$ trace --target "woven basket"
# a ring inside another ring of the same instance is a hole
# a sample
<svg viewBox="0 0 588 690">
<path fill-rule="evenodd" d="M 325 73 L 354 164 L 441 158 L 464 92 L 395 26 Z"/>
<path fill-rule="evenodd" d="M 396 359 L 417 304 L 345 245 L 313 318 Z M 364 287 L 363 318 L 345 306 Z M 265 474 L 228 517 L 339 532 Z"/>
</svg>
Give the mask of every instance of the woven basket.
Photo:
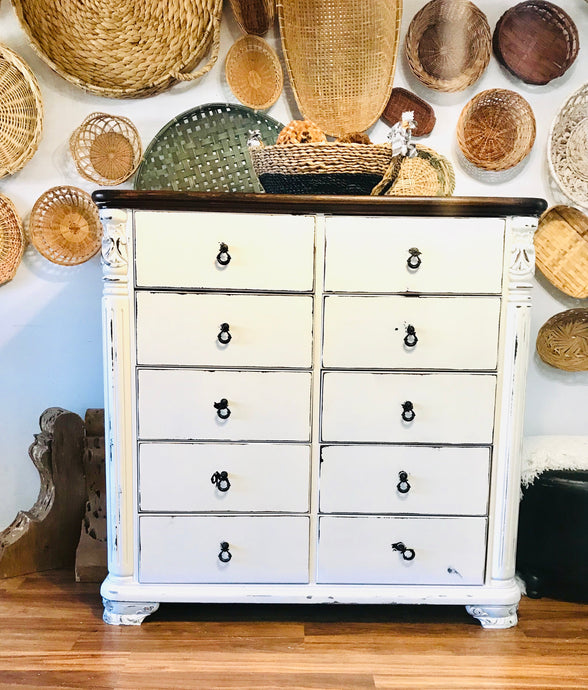
<svg viewBox="0 0 588 690">
<path fill-rule="evenodd" d="M 254 34 L 260 36 L 264 35 L 269 29 L 274 22 L 275 14 L 275 0 L 230 0 L 230 4 L 234 15 L 237 22 L 246 34 Z"/>
<path fill-rule="evenodd" d="M 248 35 L 237 40 L 230 49 L 227 55 L 225 69 L 226 79 L 233 93 L 239 101 L 250 108 L 263 110 L 269 108 L 278 100 L 283 88 L 283 74 L 279 59 L 276 53 L 266 41 L 258 36 Z"/>
<path fill-rule="evenodd" d="M 222 0 L 116 0 L 108 3 L 103 0 L 66 1 L 58 0 L 12 0 L 16 13 L 34 49 L 58 74 L 77 86 L 101 96 L 116 98 L 135 98 L 153 95 L 168 88 L 177 81 L 191 81 L 199 78 L 210 70 L 218 56 Z M 210 49 L 208 62 L 196 72 L 191 72 Z"/>
<path fill-rule="evenodd" d="M 577 298 L 588 298 L 588 216 L 577 209 L 563 204 L 549 208 L 541 215 L 534 239 L 536 254 L 536 265 L 552 284 L 567 295 Z"/>
<path fill-rule="evenodd" d="M 0 193 L 0 285 L 10 281 L 14 276 L 22 258 L 25 246 L 25 238 L 22 224 L 15 207 L 11 200 Z"/>
<path fill-rule="evenodd" d="M 326 134 L 337 136 L 350 132 L 363 132 L 378 120 L 389 99 L 394 78 L 403 0 L 340 0 L 336 4 L 322 0 L 278 0 L 277 5 L 283 51 L 295 99 L 303 116 L 317 124 Z"/>
<path fill-rule="evenodd" d="M 575 60 L 579 49 L 578 31 L 571 17 L 558 6 L 542 0 L 525 0 L 505 12 L 498 21 L 493 34 L 493 49 L 498 60 L 508 71 L 528 84 L 545 85 L 554 79 L 563 75 Z"/>
<path fill-rule="evenodd" d="M 89 194 L 76 187 L 61 186 L 49 189 L 36 202 L 31 212 L 28 230 L 30 241 L 42 256 L 59 265 L 76 265 L 87 261 L 97 253 L 101 245 L 101 225 L 98 211 Z"/>
<path fill-rule="evenodd" d="M 534 142 L 536 130 L 535 119 L 531 107 L 523 97 L 512 91 L 504 89 L 491 89 L 482 92 L 473 97 L 462 110 L 457 125 L 457 140 L 460 148 L 466 159 L 480 169 L 491 171 L 500 171 L 510 169 L 522 161 L 530 152 Z"/>
<path fill-rule="evenodd" d="M 399 168 L 392 168 L 379 185 L 374 188 L 372 195 L 407 196 L 446 197 L 453 195 L 455 187 L 455 176 L 453 167 L 449 160 L 430 148 L 417 144 L 417 156 L 410 158 L 406 157 L 401 159 Z"/>
<path fill-rule="evenodd" d="M 588 309 L 584 308 L 565 310 L 553 316 L 543 325 L 539 331 L 536 343 L 536 348 L 539 356 L 545 363 L 562 370 L 575 372 L 582 371 L 588 371 Z"/>
<path fill-rule="evenodd" d="M 17 55 L 5 46 L 0 44 L 0 178 L 10 175 L 20 170 L 32 158 L 38 147 L 42 132 L 43 122 L 43 105 L 38 83 L 27 64 Z"/>
<path fill-rule="evenodd" d="M 550 172 L 563 193 L 570 199 L 581 206 L 588 208 L 588 82 L 571 95 L 563 105 L 552 123 L 548 141 L 548 161 Z"/>
<path fill-rule="evenodd" d="M 410 68 L 415 76 L 427 87 L 443 92 L 455 92 L 463 90 L 476 82 L 480 77 L 489 63 L 491 52 L 491 31 L 485 15 L 478 7 L 468 0 L 432 0 L 416 13 L 409 26 L 405 42 L 405 52 Z"/>
<path fill-rule="evenodd" d="M 142 148 L 138 131 L 129 119 L 104 113 L 91 113 L 73 133 L 69 143 L 70 151 L 79 174 L 86 179 L 102 185 L 115 185 L 124 182 L 135 172 L 141 160 Z"/>
<path fill-rule="evenodd" d="M 415 128 L 411 133 L 413 137 L 417 137 L 426 135 L 430 133 L 435 125 L 436 119 L 434 111 L 430 105 L 415 94 L 401 87 L 396 87 L 392 89 L 390 99 L 381 117 L 389 124 L 393 125 L 402 120 L 402 114 L 411 110 L 414 114 Z"/>
</svg>

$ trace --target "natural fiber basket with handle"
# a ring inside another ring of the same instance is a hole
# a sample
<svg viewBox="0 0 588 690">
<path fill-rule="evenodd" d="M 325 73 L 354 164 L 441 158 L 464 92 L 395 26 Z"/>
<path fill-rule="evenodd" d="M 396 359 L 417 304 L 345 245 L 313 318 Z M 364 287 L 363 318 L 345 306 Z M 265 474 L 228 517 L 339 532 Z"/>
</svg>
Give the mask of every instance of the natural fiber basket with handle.
<svg viewBox="0 0 588 690">
<path fill-rule="evenodd" d="M 241 103 L 251 108 L 262 110 L 267 109 L 277 101 L 282 91 L 283 85 L 283 74 L 279 59 L 272 47 L 262 38 L 250 34 L 237 40 L 229 50 L 226 58 L 225 71 L 227 81 L 233 93 Z"/>
<path fill-rule="evenodd" d="M 539 331 L 536 343 L 537 353 L 544 362 L 554 367 L 567 371 L 575 372 L 588 370 L 588 308 L 578 308 L 564 311 L 553 316 L 543 325 Z"/>
<path fill-rule="evenodd" d="M 68 1 L 56 0 L 12 0 L 21 24 L 36 52 L 60 75 L 72 83 L 100 96 L 115 98 L 135 98 L 153 95 L 168 88 L 176 82 L 196 80 L 210 70 L 218 56 L 222 0 L 119 0 L 108 2 L 101 0 Z M 209 55 L 206 63 L 196 72 L 191 72 L 205 56 L 208 50 Z"/>
<path fill-rule="evenodd" d="M 25 238 L 22 223 L 14 205 L 10 199 L 0 193 L 0 285 L 10 281 L 14 276 L 22 258 L 25 245 Z"/>
</svg>

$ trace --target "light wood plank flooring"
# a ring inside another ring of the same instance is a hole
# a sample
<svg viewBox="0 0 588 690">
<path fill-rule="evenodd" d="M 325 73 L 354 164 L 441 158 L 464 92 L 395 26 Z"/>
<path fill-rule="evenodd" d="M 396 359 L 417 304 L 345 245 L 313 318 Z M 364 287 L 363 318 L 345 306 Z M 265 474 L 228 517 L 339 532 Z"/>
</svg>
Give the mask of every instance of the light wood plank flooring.
<svg viewBox="0 0 588 690">
<path fill-rule="evenodd" d="M 164 605 L 140 627 L 114 627 L 103 624 L 98 584 L 76 584 L 70 572 L 53 571 L 0 581 L 0 688 L 127 688 L 140 689 L 187 688 L 227 690 L 289 688 L 316 690 L 380 688 L 455 689 L 481 690 L 488 688 L 588 688 L 588 605 L 522 598 L 519 627 L 503 631 L 484 630 L 460 607 L 424 606 L 334 606 Z"/>
</svg>

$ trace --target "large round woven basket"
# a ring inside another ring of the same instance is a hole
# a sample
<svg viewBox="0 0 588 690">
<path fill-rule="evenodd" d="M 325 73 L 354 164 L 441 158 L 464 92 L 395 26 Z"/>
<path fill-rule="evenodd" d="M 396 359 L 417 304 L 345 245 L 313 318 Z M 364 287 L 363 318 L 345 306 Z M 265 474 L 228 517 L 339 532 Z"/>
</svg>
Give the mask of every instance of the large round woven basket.
<svg viewBox="0 0 588 690">
<path fill-rule="evenodd" d="M 478 7 L 468 0 L 432 0 L 414 15 L 407 32 L 405 43 L 405 52 L 410 68 L 415 76 L 427 87 L 443 92 L 455 92 L 460 91 L 475 83 L 480 77 L 488 65 L 491 53 L 491 31 L 485 15 Z"/>
<path fill-rule="evenodd" d="M 14 205 L 10 199 L 0 193 L 0 285 L 5 283 L 13 278 L 20 263 L 24 251 L 25 243 L 25 238 L 22 223 Z"/>
<path fill-rule="evenodd" d="M 55 0 L 12 0 L 16 13 L 34 49 L 57 73 L 72 83 L 100 96 L 116 98 L 133 98 L 150 96 L 166 89 L 176 82 L 196 80 L 210 70 L 218 56 L 222 0 L 115 0 L 87 0 L 83 2 Z M 208 60 L 196 73 L 192 71 L 210 50 Z"/>
<path fill-rule="evenodd" d="M 543 325 L 539 331 L 536 343 L 536 348 L 540 357 L 545 363 L 562 370 L 575 372 L 588 370 L 588 308 L 578 308 L 564 311 L 553 316 Z"/>
<path fill-rule="evenodd" d="M 42 132 L 43 122 L 43 105 L 38 83 L 28 65 L 17 55 L 5 46 L 0 44 L 0 178 L 17 172 L 31 159 L 38 147 Z"/>
<path fill-rule="evenodd" d="M 535 139 L 536 129 L 535 118 L 531 107 L 523 97 L 512 91 L 504 89 L 491 89 L 482 92 L 473 97 L 462 110 L 457 125 L 457 138 L 458 144 L 465 158 L 478 168 L 490 171 L 502 171 L 512 168 L 522 161 L 530 152 Z"/>
<path fill-rule="evenodd" d="M 274 22 L 275 14 L 275 0 L 230 0 L 230 4 L 237 22 L 246 34 L 252 34 L 260 36 L 264 35 L 269 29 Z"/>
<path fill-rule="evenodd" d="M 225 71 L 227 81 L 233 93 L 239 101 L 250 108 L 264 110 L 270 107 L 278 100 L 283 88 L 283 74 L 279 59 L 272 47 L 262 38 L 252 35 L 246 35 L 237 40 L 229 50 L 226 58 Z"/>
</svg>

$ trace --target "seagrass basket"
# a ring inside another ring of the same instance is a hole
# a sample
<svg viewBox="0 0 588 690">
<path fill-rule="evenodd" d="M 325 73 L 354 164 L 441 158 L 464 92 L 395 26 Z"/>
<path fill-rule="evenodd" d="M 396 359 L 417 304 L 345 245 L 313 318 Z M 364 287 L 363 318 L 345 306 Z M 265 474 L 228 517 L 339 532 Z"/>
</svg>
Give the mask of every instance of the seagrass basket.
<svg viewBox="0 0 588 690">
<path fill-rule="evenodd" d="M 530 152 L 534 143 L 536 131 L 535 118 L 531 107 L 523 97 L 513 91 L 505 89 L 489 89 L 478 94 L 471 99 L 462 110 L 457 125 L 457 140 L 462 153 L 469 162 L 481 169 L 491 171 L 501 171 L 509 169 L 521 162 Z"/>
<path fill-rule="evenodd" d="M 447 197 L 452 195 L 455 189 L 455 176 L 453 167 L 448 159 L 430 148 L 416 144 L 417 155 L 411 158 L 407 157 L 400 159 L 398 167 L 391 167 L 389 173 L 385 174 L 381 183 L 373 189 L 372 195 L 406 196 Z"/>
<path fill-rule="evenodd" d="M 409 26 L 405 41 L 405 53 L 410 69 L 420 82 L 430 88 L 443 92 L 455 92 L 463 90 L 473 84 L 479 79 L 489 63 L 491 52 L 491 31 L 485 15 L 478 7 L 468 0 L 432 0 L 415 14 Z"/>
<path fill-rule="evenodd" d="M 29 67 L 19 56 L 0 43 L 0 178 L 10 175 L 20 170 L 32 158 L 38 147 L 42 133 L 43 123 L 43 105 L 38 83 Z"/>
<path fill-rule="evenodd" d="M 544 362 L 552 366 L 566 371 L 575 372 L 588 370 L 588 308 L 578 308 L 564 311 L 553 316 L 542 326 L 538 333 L 536 344 L 537 353 Z"/>
<path fill-rule="evenodd" d="M 142 148 L 139 134 L 135 126 L 128 118 L 97 112 L 89 115 L 73 133 L 69 143 L 70 151 L 79 174 L 86 179 L 102 185 L 117 185 L 128 179 L 136 170 L 141 160 Z"/>
<path fill-rule="evenodd" d="M 196 80 L 209 71 L 218 57 L 222 0 L 118 0 L 111 2 L 100 0 L 86 0 L 82 2 L 55 0 L 12 0 L 17 16 L 34 49 L 49 66 L 68 81 L 97 95 L 114 98 L 135 98 L 153 95 L 168 88 L 176 82 Z M 207 62 L 195 72 L 191 72 L 208 53 Z"/>
<path fill-rule="evenodd" d="M 565 205 L 557 205 L 546 210 L 539 219 L 538 228 L 534 236 L 537 267 L 554 286 L 569 296 L 582 299 L 588 297 L 588 216 L 579 210 Z"/>
<path fill-rule="evenodd" d="M 98 210 L 88 193 L 78 188 L 69 186 L 60 186 L 49 189 L 37 200 L 31 212 L 28 229 L 29 240 L 42 256 L 59 265 L 76 265 L 87 261 L 97 253 L 101 245 L 101 225 Z"/>
<path fill-rule="evenodd" d="M 22 258 L 25 246 L 25 238 L 22 223 L 14 205 L 10 199 L 0 193 L 0 285 L 10 281 L 14 276 Z"/>
<path fill-rule="evenodd" d="M 246 34 L 254 34 L 260 36 L 264 35 L 269 29 L 274 22 L 275 14 L 275 0 L 230 0 L 230 4 L 235 18 L 238 24 Z"/>
<path fill-rule="evenodd" d="M 270 107 L 278 100 L 283 88 L 283 74 L 279 59 L 276 53 L 264 39 L 253 35 L 247 35 L 237 40 L 229 50 L 226 58 L 225 71 L 227 81 L 233 93 L 239 101 L 250 108 L 264 110 Z"/>
</svg>

